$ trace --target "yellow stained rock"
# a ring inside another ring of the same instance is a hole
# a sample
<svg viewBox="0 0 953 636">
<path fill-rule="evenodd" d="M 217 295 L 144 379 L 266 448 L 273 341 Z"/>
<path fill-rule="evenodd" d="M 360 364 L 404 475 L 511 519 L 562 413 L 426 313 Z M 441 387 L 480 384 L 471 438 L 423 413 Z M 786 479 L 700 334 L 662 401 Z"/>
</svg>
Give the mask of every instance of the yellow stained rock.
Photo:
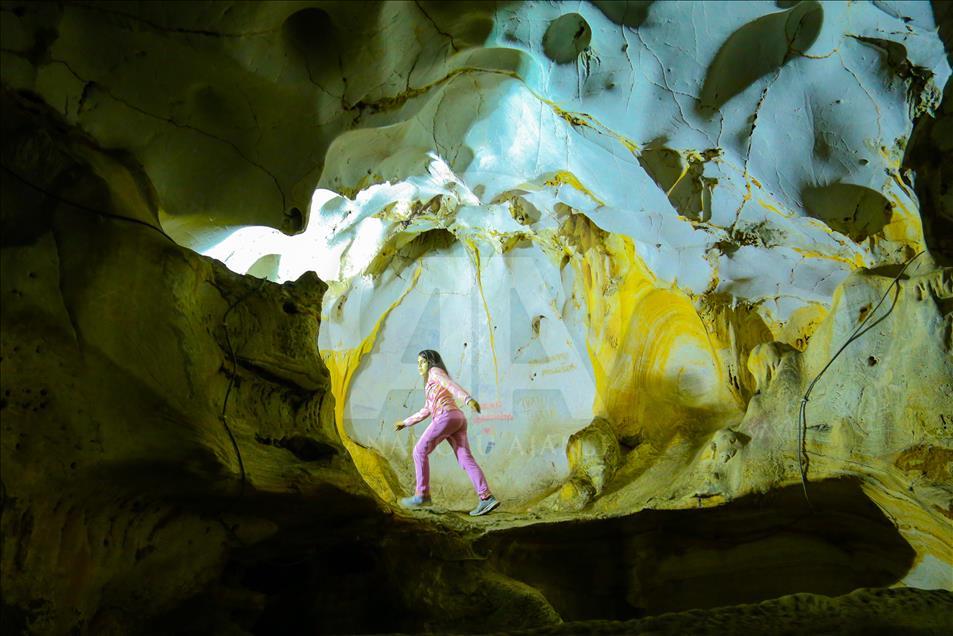
<svg viewBox="0 0 953 636">
<path fill-rule="evenodd" d="M 589 334 L 587 345 L 596 385 L 593 413 L 612 422 L 618 435 L 639 434 L 660 447 L 671 439 L 680 427 L 708 429 L 713 421 L 737 408 L 727 387 L 728 382 L 717 352 L 718 344 L 713 341 L 688 296 L 679 290 L 662 288 L 637 254 L 633 242 L 625 237 L 604 232 L 582 215 L 573 215 L 563 228 L 563 233 L 577 248 L 579 257 L 572 261 L 579 275 L 588 312 Z"/>
<path fill-rule="evenodd" d="M 354 349 L 323 352 L 324 361 L 330 374 L 332 390 L 335 400 L 334 414 L 337 431 L 361 475 L 374 492 L 387 501 L 394 502 L 400 495 L 400 485 L 386 458 L 374 449 L 363 446 L 350 439 L 344 427 L 344 410 L 351 381 L 363 358 L 372 348 L 383 324 L 390 312 L 401 303 L 408 293 L 416 286 L 423 268 L 418 265 L 410 283 L 404 291 L 379 318 L 368 336 Z"/>
</svg>

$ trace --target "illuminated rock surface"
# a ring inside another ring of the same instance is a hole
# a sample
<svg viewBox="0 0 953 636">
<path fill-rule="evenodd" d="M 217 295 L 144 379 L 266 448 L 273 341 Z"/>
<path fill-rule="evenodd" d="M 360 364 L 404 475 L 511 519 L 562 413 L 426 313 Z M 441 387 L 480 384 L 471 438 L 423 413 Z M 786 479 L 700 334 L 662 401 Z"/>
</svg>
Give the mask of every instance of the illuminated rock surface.
<svg viewBox="0 0 953 636">
<path fill-rule="evenodd" d="M 41 632 L 121 633 L 150 627 L 236 633 L 515 630 L 574 621 L 623 620 L 774 599 L 763 616 L 805 609 L 803 631 L 860 627 L 856 603 L 873 603 L 872 626 L 944 631 L 953 575 L 953 278 L 951 268 L 949 34 L 941 3 L 792 3 L 247 3 L 3 4 L 3 626 Z M 425 347 L 440 350 L 452 375 L 484 404 L 482 415 L 470 415 L 470 443 L 503 507 L 485 518 L 468 518 L 473 488 L 446 448 L 431 456 L 435 510 L 407 514 L 395 502 L 413 489 L 412 447 L 426 424 L 395 435 L 392 423 L 418 409 L 423 398 L 415 357 Z M 588 629 L 695 631 L 698 613 Z M 842 352 L 813 389 L 799 437 L 798 408 L 812 381 L 867 316 L 871 328 Z M 750 608 L 705 614 L 713 620 L 751 620 Z M 903 623 L 914 605 L 923 623 Z"/>
</svg>

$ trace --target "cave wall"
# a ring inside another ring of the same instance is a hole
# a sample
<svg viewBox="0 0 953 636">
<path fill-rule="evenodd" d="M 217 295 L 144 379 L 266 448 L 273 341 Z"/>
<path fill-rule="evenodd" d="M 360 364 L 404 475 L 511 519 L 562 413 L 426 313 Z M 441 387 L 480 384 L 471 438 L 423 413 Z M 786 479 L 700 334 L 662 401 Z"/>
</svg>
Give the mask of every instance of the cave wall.
<svg viewBox="0 0 953 636">
<path fill-rule="evenodd" d="M 147 179 L 127 167 L 128 157 L 102 151 L 39 103 L 3 93 L 2 389 L 3 573 L 4 616 L 27 611 L 26 622 L 42 633 L 66 632 L 75 625 L 109 619 L 110 612 L 153 615 L 204 588 L 221 571 L 227 547 L 260 540 L 276 532 L 275 522 L 222 502 L 267 495 L 312 498 L 330 489 L 358 496 L 367 492 L 325 416 L 333 407 L 327 375 L 314 346 L 324 285 L 312 274 L 284 286 L 242 277 L 170 240 L 156 225 L 155 196 Z"/>
<path fill-rule="evenodd" d="M 330 377 L 316 347 L 325 285 L 312 272 L 284 284 L 234 273 L 219 262 L 176 244 L 158 227 L 155 190 L 141 168 L 124 153 L 105 150 L 36 98 L 3 91 L 2 292 L 0 375 L 0 481 L 2 485 L 0 575 L 3 632 L 47 634 L 354 632 L 445 630 L 479 620 L 491 628 L 533 627 L 562 621 L 538 590 L 500 573 L 472 551 L 464 531 L 447 533 L 413 519 L 397 519 L 363 477 L 337 429 Z M 492 616 L 482 615 L 481 604 L 495 608 Z"/>
<path fill-rule="evenodd" d="M 339 133 L 328 147 L 302 232 L 292 236 L 264 226 L 242 226 L 221 240 L 191 243 L 235 270 L 284 281 L 312 269 L 330 284 L 319 343 L 338 400 L 337 425 L 367 481 L 390 502 L 413 487 L 411 452 L 418 431 L 395 437 L 390 423 L 417 409 L 422 393 L 414 371 L 416 351 L 436 347 L 450 362 L 450 371 L 489 408 L 470 422 L 478 457 L 510 504 L 531 505 L 558 492 L 561 509 L 585 508 L 601 488 L 586 482 L 568 451 L 572 437 L 598 419 L 607 423 L 618 443 L 651 459 L 740 423 L 758 386 L 751 353 L 773 341 L 803 352 L 833 307 L 837 289 L 853 272 L 903 262 L 920 253 L 911 272 L 927 272 L 944 258 L 923 230 L 908 144 L 915 125 L 925 130 L 939 111 L 950 67 L 929 6 L 867 3 L 740 4 L 720 13 L 675 3 L 583 4 L 571 12 L 559 4 L 482 5 L 471 12 L 493 21 L 480 46 L 465 37 L 462 22 L 438 11 L 431 15 L 446 37 L 441 54 L 412 46 L 387 58 L 406 85 L 369 104 L 365 121 Z M 473 493 L 450 453 L 435 453 L 439 498 L 460 509 Z M 385 6 L 389 29 L 405 28 L 437 5 Z"/>
<path fill-rule="evenodd" d="M 3 3 L 2 366 L 2 582 L 4 631 L 118 633 L 146 629 L 360 632 L 524 628 L 600 618 L 624 619 L 803 592 L 834 596 L 862 586 L 953 589 L 952 282 L 948 266 L 946 186 L 949 58 L 929 4 L 869 3 L 559 3 Z M 396 500 L 413 488 L 411 450 L 424 425 L 395 435 L 391 423 L 420 407 L 416 352 L 439 348 L 453 375 L 485 405 L 470 421 L 471 442 L 504 508 L 487 519 L 468 519 L 472 487 L 445 450 L 432 456 L 436 512 L 402 512 Z M 804 392 L 861 321 L 877 324 L 839 356 L 812 394 L 801 431 L 797 414 Z M 949 595 L 908 596 L 869 597 L 889 609 L 893 598 L 926 599 L 928 620 L 941 616 Z M 722 544 L 683 530 L 687 523 L 723 539 Z"/>
</svg>

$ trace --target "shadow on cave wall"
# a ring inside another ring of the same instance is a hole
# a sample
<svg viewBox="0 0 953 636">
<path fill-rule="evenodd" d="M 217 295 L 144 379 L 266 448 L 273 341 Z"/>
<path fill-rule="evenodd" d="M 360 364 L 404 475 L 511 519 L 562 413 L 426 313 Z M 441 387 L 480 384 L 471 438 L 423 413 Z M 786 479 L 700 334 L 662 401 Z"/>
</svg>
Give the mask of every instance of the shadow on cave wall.
<svg viewBox="0 0 953 636">
<path fill-rule="evenodd" d="M 916 553 L 854 481 L 834 480 L 809 485 L 814 511 L 805 502 L 799 485 L 762 495 L 749 496 L 715 509 L 647 511 L 626 517 L 592 522 L 547 524 L 501 532 L 481 539 L 477 546 L 501 572 L 540 589 L 564 620 L 614 619 L 623 620 L 662 613 L 757 602 L 789 594 L 804 592 L 835 596 L 863 587 L 889 586 L 903 577 L 911 567 Z"/>
<path fill-rule="evenodd" d="M 539 590 L 565 621 L 625 620 L 680 611 L 753 603 L 801 592 L 837 597 L 860 588 L 890 586 L 902 578 L 911 568 L 916 553 L 853 480 L 831 480 L 809 485 L 813 511 L 805 502 L 799 485 L 746 497 L 721 507 L 695 510 L 647 511 L 616 519 L 542 524 L 492 533 L 476 541 L 472 555 L 453 547 L 458 562 L 493 571 Z M 418 632 L 451 628 L 463 632 L 481 632 L 479 624 L 442 619 L 434 613 L 433 598 L 419 598 L 420 607 L 408 607 L 399 590 L 413 569 L 422 570 L 435 589 L 448 585 L 446 568 L 455 567 L 443 551 L 461 539 L 371 515 L 358 519 L 362 511 L 350 504 L 356 516 L 346 523 L 311 510 L 293 522 L 295 504 L 290 498 L 280 510 L 270 510 L 269 517 L 285 517 L 281 533 L 264 543 L 232 554 L 218 582 L 203 594 L 184 603 L 153 627 L 162 633 L 163 625 L 180 633 L 197 634 L 223 624 L 241 624 L 255 634 Z"/>
<path fill-rule="evenodd" d="M 931 253 L 938 263 L 946 266 L 953 265 L 953 140 L 950 130 L 953 125 L 953 81 L 948 80 L 944 89 L 941 103 L 936 112 L 936 116 L 922 115 L 916 122 L 902 162 L 902 173 L 911 170 L 915 173 L 914 188 L 920 204 L 920 211 L 925 239 Z M 932 6 L 940 37 L 944 45 L 948 61 L 953 67 L 953 3 L 933 0 Z"/>
<path fill-rule="evenodd" d="M 800 52 L 808 49 L 820 32 L 824 18 L 822 4 L 812 1 L 798 3 L 783 11 L 770 13 L 754 20 L 737 29 L 722 45 L 708 69 L 696 109 L 699 114 L 712 118 L 723 105 L 765 75 L 777 72 Z"/>
<path fill-rule="evenodd" d="M 218 634 L 224 625 L 237 626 L 253 634 L 354 633 L 388 632 L 398 627 L 413 628 L 403 619 L 409 612 L 399 599 L 386 567 L 389 560 L 379 539 L 387 534 L 389 522 L 369 500 L 362 500 L 328 487 L 319 500 L 304 502 L 295 497 L 259 497 L 246 501 L 247 511 L 278 523 L 279 533 L 263 543 L 233 550 L 229 555 L 219 578 L 202 593 L 187 600 L 149 626 L 149 634 Z M 224 502 L 205 502 L 214 508 Z"/>
</svg>

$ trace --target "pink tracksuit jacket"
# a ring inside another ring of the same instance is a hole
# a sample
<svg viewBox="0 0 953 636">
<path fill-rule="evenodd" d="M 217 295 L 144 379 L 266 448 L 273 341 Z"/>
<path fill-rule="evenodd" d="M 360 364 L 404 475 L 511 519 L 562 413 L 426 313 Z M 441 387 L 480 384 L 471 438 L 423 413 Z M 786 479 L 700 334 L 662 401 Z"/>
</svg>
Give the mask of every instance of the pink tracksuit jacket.
<svg viewBox="0 0 953 636">
<path fill-rule="evenodd" d="M 425 406 L 419 411 L 403 420 L 404 426 L 412 426 L 432 415 L 435 416 L 451 410 L 458 409 L 454 397 L 463 400 L 465 404 L 473 398 L 459 385 L 450 378 L 446 371 L 438 367 L 431 367 L 428 372 L 428 380 L 425 387 Z"/>
</svg>

